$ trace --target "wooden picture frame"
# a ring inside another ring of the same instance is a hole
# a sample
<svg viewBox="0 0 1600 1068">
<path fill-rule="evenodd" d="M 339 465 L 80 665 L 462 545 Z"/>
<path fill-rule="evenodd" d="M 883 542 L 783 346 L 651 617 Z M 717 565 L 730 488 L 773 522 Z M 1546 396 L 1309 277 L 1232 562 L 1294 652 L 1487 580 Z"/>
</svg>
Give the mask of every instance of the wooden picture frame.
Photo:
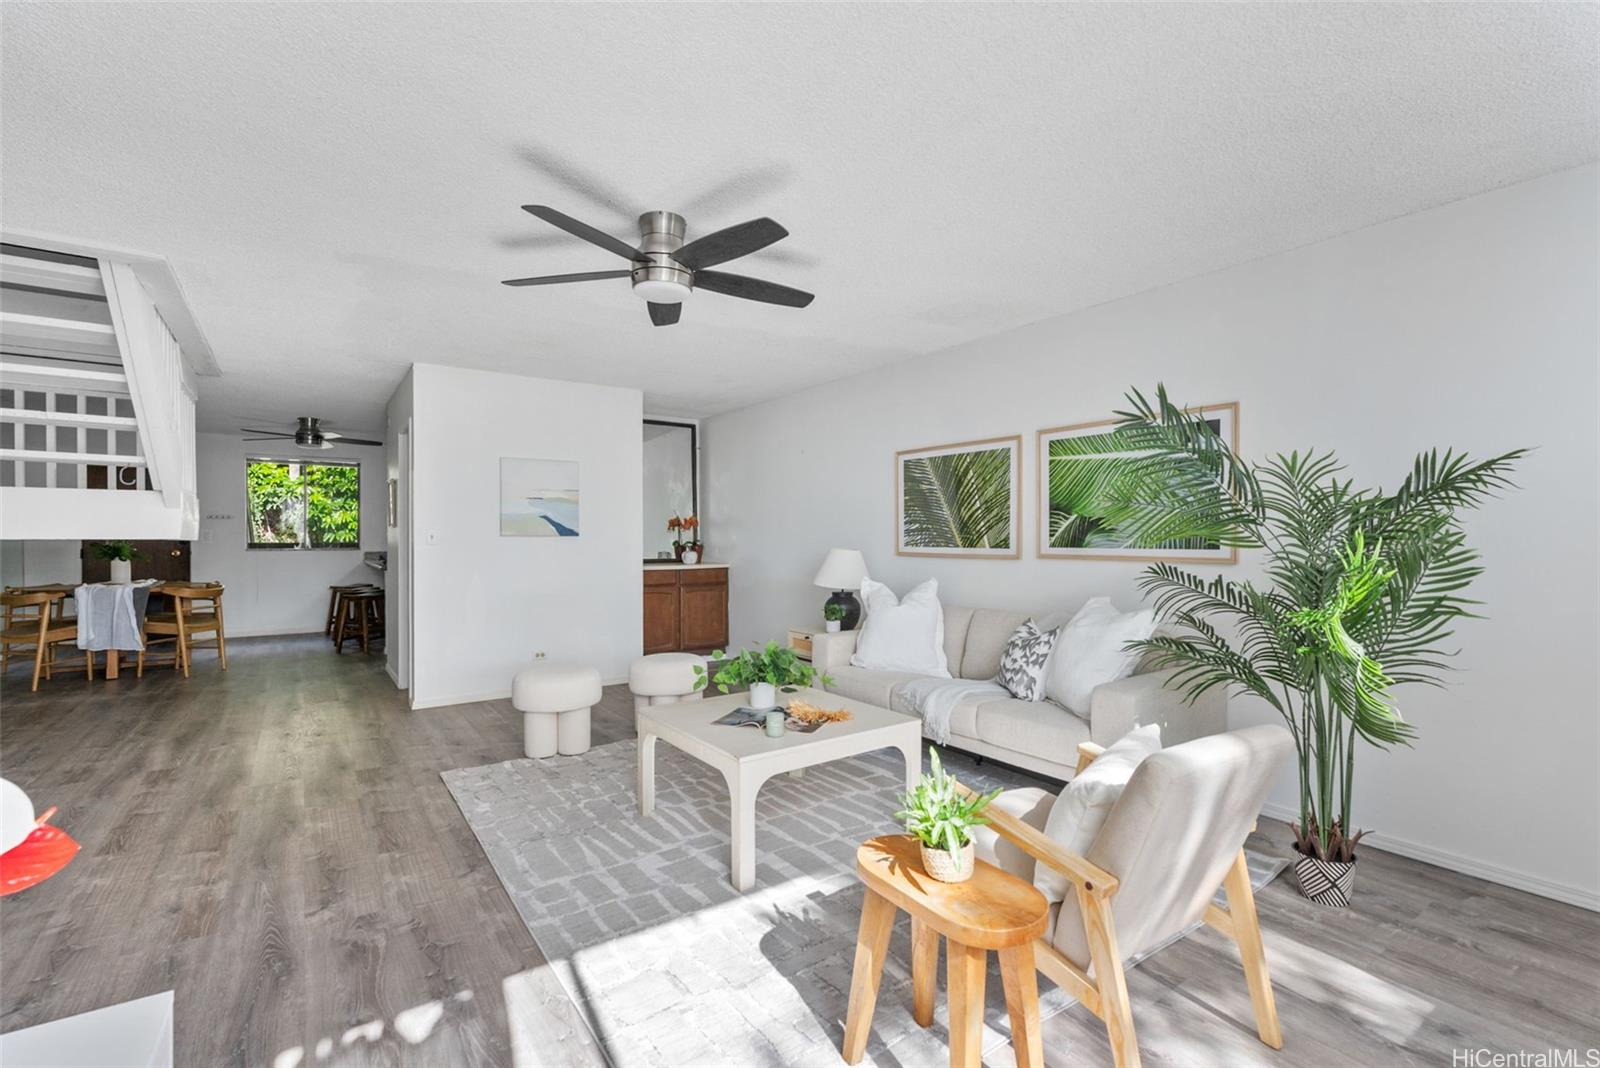
<svg viewBox="0 0 1600 1068">
<path fill-rule="evenodd" d="M 1042 559 L 1067 559 L 1101 561 L 1169 562 L 1235 564 L 1239 561 L 1237 547 L 1219 547 L 1208 549 L 1165 548 L 1143 549 L 1109 546 L 1053 546 L 1051 530 L 1052 520 L 1050 442 L 1064 438 L 1102 434 L 1117 426 L 1117 419 L 1107 419 L 1041 429 L 1036 434 L 1038 533 L 1036 556 Z M 1201 406 L 1192 410 L 1207 416 L 1215 416 L 1218 431 L 1237 453 L 1238 447 L 1239 403 L 1235 401 Z"/>
<path fill-rule="evenodd" d="M 896 556 L 935 557 L 979 559 L 1020 559 L 1022 530 L 1022 436 L 1018 434 L 897 451 L 895 459 Z M 998 511 L 990 506 L 986 516 L 976 514 L 968 520 L 974 528 L 957 536 L 986 544 L 938 544 L 936 531 L 941 525 L 916 520 L 930 505 L 928 490 L 937 488 L 929 462 L 947 457 L 1002 453 L 1005 461 L 980 456 L 969 463 L 964 473 L 984 481 L 993 493 L 1003 484 L 1007 493 L 1004 529 L 998 521 Z M 907 508 L 908 466 L 911 473 L 909 480 L 920 500 L 918 507 Z M 978 529 L 978 523 L 988 523 L 987 533 Z"/>
</svg>

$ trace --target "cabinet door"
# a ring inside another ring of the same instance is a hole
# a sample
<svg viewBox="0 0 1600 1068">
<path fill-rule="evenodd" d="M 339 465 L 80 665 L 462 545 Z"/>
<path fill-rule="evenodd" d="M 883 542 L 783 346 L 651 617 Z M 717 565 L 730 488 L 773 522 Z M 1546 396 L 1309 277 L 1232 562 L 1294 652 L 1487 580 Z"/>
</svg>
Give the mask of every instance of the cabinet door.
<svg viewBox="0 0 1600 1068">
<path fill-rule="evenodd" d="M 643 599 L 643 652 L 650 653 L 677 651 L 680 647 L 680 624 L 679 591 L 677 585 L 655 584 L 647 583 L 644 588 Z"/>
<path fill-rule="evenodd" d="M 728 637 L 728 599 L 727 572 L 720 570 L 683 572 L 680 589 L 682 648 L 686 650 L 704 650 L 726 646 Z"/>
</svg>

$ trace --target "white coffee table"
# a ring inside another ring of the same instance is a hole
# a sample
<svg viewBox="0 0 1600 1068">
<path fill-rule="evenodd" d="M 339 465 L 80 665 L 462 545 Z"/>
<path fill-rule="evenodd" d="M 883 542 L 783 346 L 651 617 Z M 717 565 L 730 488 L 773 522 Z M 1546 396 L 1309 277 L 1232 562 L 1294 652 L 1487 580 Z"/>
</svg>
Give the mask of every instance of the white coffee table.
<svg viewBox="0 0 1600 1068">
<path fill-rule="evenodd" d="M 718 725 L 715 720 L 748 702 L 747 692 L 700 701 L 650 706 L 637 713 L 638 747 L 638 799 L 641 816 L 650 816 L 654 811 L 655 746 L 658 738 L 723 773 L 731 801 L 731 883 L 738 891 L 746 891 L 755 883 L 755 805 L 759 788 L 772 776 L 884 748 L 900 749 L 905 759 L 905 786 L 909 790 L 920 775 L 921 721 L 881 707 L 816 690 L 806 689 L 783 695 L 784 701 L 803 700 L 823 708 L 846 708 L 854 715 L 850 721 L 826 724 L 814 733 L 787 732 L 781 738 L 769 738 L 758 727 Z"/>
</svg>

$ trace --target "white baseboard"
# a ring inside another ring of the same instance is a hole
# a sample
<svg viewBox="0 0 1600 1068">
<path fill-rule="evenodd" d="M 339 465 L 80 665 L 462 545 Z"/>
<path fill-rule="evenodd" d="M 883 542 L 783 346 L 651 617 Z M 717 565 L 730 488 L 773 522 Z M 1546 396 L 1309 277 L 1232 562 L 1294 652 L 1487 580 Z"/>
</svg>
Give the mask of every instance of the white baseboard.
<svg viewBox="0 0 1600 1068">
<path fill-rule="evenodd" d="M 1600 893 L 1581 887 L 1545 879 L 1394 836 L 1375 832 L 1362 838 L 1363 842 L 1375 848 L 1557 901 L 1600 913 Z M 1262 815 L 1287 822 L 1298 820 L 1298 811 L 1289 807 L 1270 803 L 1263 806 Z"/>
</svg>

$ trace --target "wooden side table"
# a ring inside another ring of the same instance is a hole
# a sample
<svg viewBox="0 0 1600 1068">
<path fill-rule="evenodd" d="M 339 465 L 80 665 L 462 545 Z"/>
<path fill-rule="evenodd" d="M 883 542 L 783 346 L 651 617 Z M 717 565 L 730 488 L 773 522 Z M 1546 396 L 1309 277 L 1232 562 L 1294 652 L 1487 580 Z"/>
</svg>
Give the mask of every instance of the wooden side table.
<svg viewBox="0 0 1600 1068">
<path fill-rule="evenodd" d="M 983 861 L 977 861 L 972 879 L 962 883 L 942 883 L 924 873 L 917 839 L 905 834 L 873 838 L 858 848 L 856 868 L 865 888 L 842 1051 L 845 1062 L 857 1065 L 864 1054 L 886 951 L 897 910 L 905 910 L 912 918 L 914 1019 L 924 1028 L 932 1023 L 940 935 L 946 939 L 951 1065 L 955 1068 L 976 1068 L 980 1065 L 987 951 L 998 951 L 1018 1068 L 1042 1068 L 1039 1013 L 1033 946 L 1048 924 L 1048 903 L 1032 884 Z"/>
</svg>

